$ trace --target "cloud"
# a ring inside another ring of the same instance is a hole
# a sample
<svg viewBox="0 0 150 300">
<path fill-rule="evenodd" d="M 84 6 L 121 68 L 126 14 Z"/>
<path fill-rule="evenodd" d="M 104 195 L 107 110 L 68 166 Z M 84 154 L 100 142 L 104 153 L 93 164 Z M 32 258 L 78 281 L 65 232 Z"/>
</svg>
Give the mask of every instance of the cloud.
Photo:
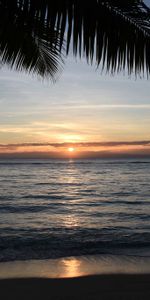
<svg viewBox="0 0 150 300">
<path fill-rule="evenodd" d="M 41 143 L 25 143 L 7 144 L 0 144 L 0 149 L 3 150 L 1 149 L 13 150 L 21 147 L 25 148 L 34 147 L 32 148 L 43 147 L 48 147 L 59 148 L 71 146 L 71 145 L 80 148 L 85 147 L 110 147 L 129 146 L 150 146 L 150 140 L 145 140 L 141 141 L 118 141 L 100 142 L 74 142 L 54 143 L 49 143 L 45 142 Z"/>
</svg>

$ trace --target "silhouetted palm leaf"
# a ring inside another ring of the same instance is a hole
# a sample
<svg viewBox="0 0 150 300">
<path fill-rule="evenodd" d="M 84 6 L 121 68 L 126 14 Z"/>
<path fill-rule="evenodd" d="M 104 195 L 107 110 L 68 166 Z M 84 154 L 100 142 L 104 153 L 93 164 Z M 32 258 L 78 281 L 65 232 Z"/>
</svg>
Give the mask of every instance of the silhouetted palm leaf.
<svg viewBox="0 0 150 300">
<path fill-rule="evenodd" d="M 60 50 L 60 34 L 55 30 L 47 29 L 44 23 L 37 18 L 32 18 L 32 16 L 16 6 L 10 6 L 5 5 L 4 9 L 0 11 L 0 46 L 1 60 L 3 64 L 6 63 L 17 70 L 25 70 L 29 72 L 35 73 L 43 77 L 49 77 L 54 80 L 57 73 L 60 69 L 62 60 Z"/>
<path fill-rule="evenodd" d="M 3 62 L 11 61 L 11 65 L 15 64 L 18 69 L 25 68 L 30 71 L 34 71 L 42 75 L 52 75 L 58 70 L 58 62 L 61 56 L 64 40 L 66 40 L 66 52 L 68 55 L 71 42 L 73 43 L 73 51 L 75 55 L 85 55 L 88 61 L 92 62 L 96 60 L 97 65 L 101 64 L 103 69 L 105 67 L 107 71 L 114 72 L 127 68 L 129 73 L 134 72 L 137 74 L 146 71 L 148 75 L 150 71 L 150 14 L 149 10 L 141 0 L 90 0 L 88 1 L 82 0 L 6 0 L 0 0 L 1 18 L 0 22 L 2 30 L 0 31 L 1 43 L 2 46 L 5 38 L 5 47 L 1 46 L 2 58 Z M 15 27 L 17 23 L 17 35 L 15 46 L 12 38 L 8 38 L 11 31 L 12 23 L 14 26 L 14 32 L 16 31 Z M 24 53 L 25 43 L 27 48 L 27 41 L 31 50 Z M 24 43 L 18 38 L 24 31 Z M 3 15 L 7 15 L 7 19 L 9 24 L 4 20 Z M 4 22 L 8 35 L 4 30 Z M 13 53 L 12 58 L 10 48 Z"/>
</svg>

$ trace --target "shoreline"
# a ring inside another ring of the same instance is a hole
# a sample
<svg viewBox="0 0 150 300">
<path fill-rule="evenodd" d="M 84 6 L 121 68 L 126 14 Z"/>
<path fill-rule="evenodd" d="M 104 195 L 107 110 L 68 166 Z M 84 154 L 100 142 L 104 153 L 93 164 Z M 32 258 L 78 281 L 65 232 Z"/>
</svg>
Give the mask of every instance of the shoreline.
<svg viewBox="0 0 150 300">
<path fill-rule="evenodd" d="M 4 300 L 12 299 L 16 300 L 23 299 L 21 300 L 30 299 L 49 299 L 64 300 L 68 299 L 73 300 L 81 299 L 86 300 L 94 300 L 98 299 L 105 300 L 109 299 L 113 300 L 134 300 L 146 300 L 150 299 L 150 274 L 119 274 L 112 275 L 97 275 L 87 276 L 72 278 L 58 278 L 54 279 L 44 278 L 35 278 L 5 279 L 1 279 L 0 282 L 1 299 Z"/>
<path fill-rule="evenodd" d="M 39 300 L 43 299 L 58 300 L 112 300 L 150 300 L 150 258 L 119 256 L 97 255 L 95 256 L 89 256 L 71 257 L 56 259 L 23 261 L 19 261 L 0 263 L 0 294 L 2 300 Z"/>
<path fill-rule="evenodd" d="M 150 274 L 150 257 L 131 256 L 107 255 L 86 255 L 88 256 L 65 257 L 60 258 L 56 259 L 34 260 L 15 261 L 5 262 L 0 262 L 0 279 L 25 278 L 68 278 L 99 275 L 104 275 L 111 274 L 109 275 L 122 274 Z"/>
</svg>

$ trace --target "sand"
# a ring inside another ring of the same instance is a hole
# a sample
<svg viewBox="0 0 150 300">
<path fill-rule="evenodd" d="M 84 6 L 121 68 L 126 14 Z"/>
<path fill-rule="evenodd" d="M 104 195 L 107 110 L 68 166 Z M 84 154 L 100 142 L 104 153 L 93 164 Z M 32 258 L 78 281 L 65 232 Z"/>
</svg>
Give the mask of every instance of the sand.
<svg viewBox="0 0 150 300">
<path fill-rule="evenodd" d="M 97 299 L 104 300 L 102 299 L 117 300 L 141 300 L 150 299 L 150 274 L 128 275 L 121 275 L 118 274 L 114 275 L 100 275 L 90 276 L 71 278 L 58 278 L 56 279 L 36 278 L 4 279 L 0 280 L 0 299 L 3 300 L 11 299 L 12 300 L 22 300 L 26 299 L 29 300 L 40 299 L 69 300 L 67 299 L 74 300 L 92 300 Z"/>
</svg>

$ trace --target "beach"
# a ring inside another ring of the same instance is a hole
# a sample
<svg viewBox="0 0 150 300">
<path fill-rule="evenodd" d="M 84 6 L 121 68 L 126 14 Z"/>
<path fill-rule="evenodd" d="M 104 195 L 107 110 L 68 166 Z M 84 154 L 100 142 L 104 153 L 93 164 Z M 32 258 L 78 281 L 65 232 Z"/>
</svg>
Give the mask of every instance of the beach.
<svg viewBox="0 0 150 300">
<path fill-rule="evenodd" d="M 0 0 L 0 55 L 1 59 L 0 78 L 0 152 L 0 300 L 150 300 L 150 99 L 149 94 L 150 72 L 150 0 L 115 1 L 109 0 L 82 1 L 70 0 L 55 1 L 15 0 Z"/>
<path fill-rule="evenodd" d="M 70 161 L 66 160 L 22 161 L 4 161 L 0 163 L 1 177 L 0 207 L 1 211 L 0 234 L 0 300 L 45 299 L 63 300 L 70 299 L 93 299 L 128 300 L 132 299 L 139 300 L 150 300 L 150 230 L 149 219 L 150 211 L 149 188 L 150 161 L 139 161 L 123 160 L 119 161 L 83 160 Z"/>
<path fill-rule="evenodd" d="M 150 299 L 150 275 L 121 275 L 103 275 L 80 277 L 75 278 L 43 279 L 45 278 L 8 279 L 0 280 L 0 284 L 1 298 L 3 300 L 12 299 L 16 300 L 21 299 L 23 300 L 28 299 L 47 299 L 64 300 L 69 299 L 75 300 L 79 299 L 88 300 L 102 299 L 104 300 L 109 299 L 122 300 L 129 299 L 139 300 Z"/>
<path fill-rule="evenodd" d="M 136 258 L 99 256 L 88 256 L 86 257 L 72 257 L 49 260 L 45 260 L 19 261 L 0 263 L 0 283 L 1 299 L 4 300 L 10 299 L 14 300 L 21 299 L 54 299 L 58 300 L 73 299 L 84 299 L 88 300 L 101 299 L 126 299 L 128 300 L 133 299 L 137 300 L 150 299 L 150 265 L 149 258 Z"/>
</svg>

